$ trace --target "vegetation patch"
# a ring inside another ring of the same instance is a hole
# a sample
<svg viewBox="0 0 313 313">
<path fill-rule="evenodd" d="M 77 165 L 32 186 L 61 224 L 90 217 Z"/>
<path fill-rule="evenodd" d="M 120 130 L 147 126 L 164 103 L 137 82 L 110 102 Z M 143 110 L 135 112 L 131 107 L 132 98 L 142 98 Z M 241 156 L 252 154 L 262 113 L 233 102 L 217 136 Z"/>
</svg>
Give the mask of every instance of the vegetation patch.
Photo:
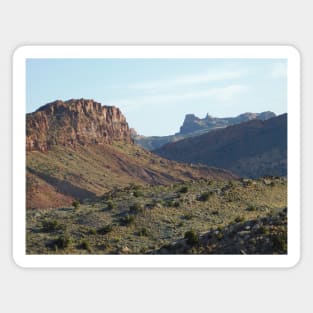
<svg viewBox="0 0 313 313">
<path fill-rule="evenodd" d="M 199 235 L 195 230 L 190 230 L 186 232 L 185 231 L 184 237 L 189 245 L 191 246 L 198 245 L 200 240 Z"/>
<path fill-rule="evenodd" d="M 232 192 L 236 192 L 240 196 L 230 203 L 228 199 L 229 185 L 228 181 L 200 180 L 193 180 L 187 183 L 164 186 L 144 185 L 132 188 L 128 187 L 114 188 L 98 200 L 82 201 L 77 211 L 70 208 L 50 209 L 30 209 L 26 211 L 26 220 L 27 230 L 26 234 L 27 254 L 101 254 L 130 253 L 134 254 L 149 253 L 157 251 L 168 244 L 167 253 L 214 253 L 227 251 L 230 242 L 235 239 L 244 243 L 243 252 L 248 253 L 272 253 L 283 253 L 285 249 L 283 236 L 278 234 L 286 230 L 285 224 L 281 226 L 270 225 L 266 219 L 272 220 L 280 211 L 285 217 L 287 201 L 287 188 L 286 179 L 275 179 L 275 187 L 271 188 L 263 183 L 263 179 L 255 180 L 255 188 L 247 189 L 240 180 L 233 180 Z M 192 231 L 196 234 L 203 234 L 209 232 L 213 241 L 221 248 L 217 250 L 211 246 L 211 250 L 202 245 L 202 235 L 199 245 L 192 245 L 186 244 L 185 233 Z M 214 196 L 206 201 L 198 201 L 198 196 L 210 191 L 214 191 Z M 136 197 L 132 196 L 133 190 L 140 190 L 144 196 Z M 169 251 L 178 241 L 183 245 L 179 248 Z M 239 249 L 229 248 L 231 253 L 241 253 Z M 177 192 L 186 186 L 189 192 L 183 193 Z M 254 206 L 257 210 L 247 209 Z"/>
</svg>

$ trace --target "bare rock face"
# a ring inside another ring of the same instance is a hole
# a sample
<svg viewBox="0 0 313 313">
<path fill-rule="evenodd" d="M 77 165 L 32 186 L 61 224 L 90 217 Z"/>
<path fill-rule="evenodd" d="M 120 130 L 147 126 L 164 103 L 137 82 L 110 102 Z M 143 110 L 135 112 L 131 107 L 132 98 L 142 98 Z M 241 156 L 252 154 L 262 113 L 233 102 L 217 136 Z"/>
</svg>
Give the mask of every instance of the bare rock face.
<svg viewBox="0 0 313 313">
<path fill-rule="evenodd" d="M 95 144 L 109 144 L 115 141 L 122 141 L 126 143 L 133 143 L 130 130 L 125 118 L 119 109 L 113 106 L 103 106 L 99 103 L 92 100 L 81 99 L 77 100 L 72 99 L 64 102 L 59 100 L 43 106 L 33 113 L 27 114 L 26 119 L 26 151 L 38 150 L 43 152 L 49 150 L 50 146 L 57 145 L 70 146 L 74 147 L 78 144 L 84 145 Z"/>
</svg>

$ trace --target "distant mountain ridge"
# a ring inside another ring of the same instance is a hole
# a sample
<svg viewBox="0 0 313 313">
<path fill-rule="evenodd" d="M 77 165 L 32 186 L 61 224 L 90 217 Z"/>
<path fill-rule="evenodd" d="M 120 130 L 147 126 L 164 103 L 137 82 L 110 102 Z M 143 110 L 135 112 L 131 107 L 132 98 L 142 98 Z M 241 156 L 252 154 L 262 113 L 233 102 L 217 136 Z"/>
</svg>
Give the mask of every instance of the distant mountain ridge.
<svg viewBox="0 0 313 313">
<path fill-rule="evenodd" d="M 198 117 L 193 114 L 186 114 L 183 124 L 180 128 L 180 132 L 173 135 L 165 136 L 142 136 L 133 131 L 132 136 L 135 142 L 144 148 L 148 150 L 153 150 L 157 149 L 166 144 L 170 142 L 174 142 L 190 137 L 194 137 L 213 130 L 218 129 L 248 121 L 256 119 L 257 120 L 266 120 L 276 116 L 274 112 L 269 111 L 258 113 L 251 113 L 249 112 L 241 114 L 235 117 L 229 117 L 221 118 L 213 117 L 208 114 L 202 119 Z"/>
<path fill-rule="evenodd" d="M 223 128 L 229 126 L 256 119 L 260 120 L 264 120 L 277 116 L 273 112 L 269 111 L 259 113 L 251 113 L 249 112 L 241 114 L 235 117 L 230 117 L 222 118 L 212 117 L 208 113 L 204 119 L 199 118 L 193 114 L 187 114 L 183 123 L 180 129 L 180 134 L 188 134 L 197 131 L 206 130 L 206 131 L 219 128 Z"/>
<path fill-rule="evenodd" d="M 227 169 L 239 176 L 253 178 L 267 175 L 274 176 L 287 176 L 287 114 L 282 115 L 268 119 L 264 121 L 255 119 L 250 121 L 209 132 L 202 135 L 167 144 L 160 148 L 153 151 L 159 155 L 168 159 L 183 162 L 197 164 L 199 163 Z"/>
</svg>

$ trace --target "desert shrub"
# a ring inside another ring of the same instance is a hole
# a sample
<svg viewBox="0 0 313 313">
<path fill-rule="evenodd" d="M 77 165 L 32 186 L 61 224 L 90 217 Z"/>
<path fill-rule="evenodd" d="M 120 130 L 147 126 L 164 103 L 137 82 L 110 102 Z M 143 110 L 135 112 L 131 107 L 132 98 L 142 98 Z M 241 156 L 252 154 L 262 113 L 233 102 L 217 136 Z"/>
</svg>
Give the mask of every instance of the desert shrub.
<svg viewBox="0 0 313 313">
<path fill-rule="evenodd" d="M 193 230 L 188 230 L 190 231 L 185 232 L 184 237 L 187 241 L 188 244 L 192 246 L 195 245 L 199 244 L 200 241 L 199 234 Z"/>
<path fill-rule="evenodd" d="M 182 227 L 184 224 L 182 221 L 178 223 L 177 227 Z"/>
<path fill-rule="evenodd" d="M 80 249 L 88 250 L 89 251 L 91 250 L 90 245 L 88 241 L 84 239 L 85 240 L 82 240 L 79 246 Z"/>
<path fill-rule="evenodd" d="M 287 253 L 287 234 L 285 231 L 284 233 L 280 233 L 276 234 L 271 237 L 272 242 L 274 251 L 277 252 Z"/>
<path fill-rule="evenodd" d="M 138 190 L 136 190 L 133 192 L 133 196 L 136 197 L 142 197 L 144 195 L 142 191 Z"/>
<path fill-rule="evenodd" d="M 268 235 L 270 232 L 269 228 L 267 228 L 264 226 L 260 226 L 259 230 L 257 231 L 261 234 Z"/>
<path fill-rule="evenodd" d="M 56 231 L 62 228 L 58 221 L 56 220 L 48 220 L 46 219 L 41 222 L 41 228 L 43 232 L 51 232 Z"/>
<path fill-rule="evenodd" d="M 218 210 L 214 210 L 213 212 L 212 210 L 212 215 L 219 215 L 219 211 Z"/>
<path fill-rule="evenodd" d="M 250 238 L 249 243 L 254 246 L 258 245 L 257 244 L 257 242 L 256 238 Z"/>
<path fill-rule="evenodd" d="M 97 229 L 93 228 L 90 228 L 88 232 L 88 233 L 92 235 L 96 235 L 97 233 Z"/>
<path fill-rule="evenodd" d="M 186 186 L 182 186 L 179 191 L 181 193 L 187 193 L 188 191 L 188 187 Z"/>
<path fill-rule="evenodd" d="M 224 236 L 222 232 L 219 232 L 216 236 L 218 240 L 224 239 L 223 238 Z"/>
<path fill-rule="evenodd" d="M 103 235 L 110 233 L 113 230 L 113 226 L 110 224 L 107 225 L 103 227 L 98 228 L 97 231 L 98 234 Z"/>
<path fill-rule="evenodd" d="M 137 233 L 138 236 L 148 236 L 149 234 L 147 229 L 145 228 L 141 228 Z"/>
<path fill-rule="evenodd" d="M 163 202 L 164 206 L 169 207 L 176 207 L 176 208 L 180 206 L 180 203 L 177 201 L 172 200 L 174 199 L 170 199 L 166 200 Z"/>
<path fill-rule="evenodd" d="M 244 222 L 245 220 L 246 219 L 242 216 L 237 216 L 234 220 L 235 224 L 236 223 Z"/>
<path fill-rule="evenodd" d="M 58 248 L 59 249 L 63 249 L 67 248 L 70 245 L 71 241 L 71 237 L 70 239 L 69 235 L 63 234 L 56 238 L 53 242 L 54 247 Z"/>
<path fill-rule="evenodd" d="M 173 204 L 173 207 L 177 208 L 180 207 L 180 202 L 179 201 L 175 201 Z"/>
<path fill-rule="evenodd" d="M 72 203 L 72 205 L 76 211 L 80 206 L 80 202 L 78 200 L 74 200 Z"/>
<path fill-rule="evenodd" d="M 250 205 L 245 209 L 248 211 L 252 212 L 257 210 L 256 206 L 252 205 Z"/>
<path fill-rule="evenodd" d="M 192 213 L 188 213 L 186 214 L 182 217 L 186 220 L 191 220 L 193 217 Z"/>
<path fill-rule="evenodd" d="M 110 200 L 105 204 L 107 204 L 107 208 L 108 210 L 112 210 L 116 208 L 116 204 L 111 200 Z"/>
<path fill-rule="evenodd" d="M 128 215 L 124 216 L 122 219 L 121 217 L 120 224 L 122 226 L 128 226 L 134 223 L 135 219 L 136 218 L 132 215 Z"/>
<path fill-rule="evenodd" d="M 143 207 L 142 204 L 138 203 L 135 203 L 130 206 L 130 211 L 131 213 L 135 213 L 135 214 L 139 213 L 143 211 Z"/>
<path fill-rule="evenodd" d="M 210 197 L 210 196 L 214 195 L 213 194 L 212 190 L 211 192 L 205 192 L 201 194 L 198 198 L 199 201 L 207 201 Z"/>
</svg>

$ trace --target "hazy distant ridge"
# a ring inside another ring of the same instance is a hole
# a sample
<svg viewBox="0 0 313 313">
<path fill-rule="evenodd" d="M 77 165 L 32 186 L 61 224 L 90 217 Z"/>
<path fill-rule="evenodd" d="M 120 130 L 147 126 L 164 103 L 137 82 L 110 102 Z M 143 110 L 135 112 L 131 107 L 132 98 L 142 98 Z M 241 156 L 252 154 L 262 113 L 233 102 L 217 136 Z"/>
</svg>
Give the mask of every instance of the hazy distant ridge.
<svg viewBox="0 0 313 313">
<path fill-rule="evenodd" d="M 157 149 L 166 144 L 170 142 L 174 142 L 190 137 L 194 137 L 213 130 L 218 129 L 248 121 L 256 119 L 259 120 L 266 120 L 276 116 L 274 112 L 268 111 L 260 113 L 251 113 L 249 112 L 241 114 L 235 117 L 227 117 L 221 118 L 213 117 L 208 114 L 202 119 L 198 117 L 193 114 L 187 114 L 179 132 L 173 135 L 165 136 L 147 136 L 147 137 L 139 135 L 133 130 L 132 136 L 135 142 L 143 147 L 148 150 L 153 150 Z"/>
</svg>

